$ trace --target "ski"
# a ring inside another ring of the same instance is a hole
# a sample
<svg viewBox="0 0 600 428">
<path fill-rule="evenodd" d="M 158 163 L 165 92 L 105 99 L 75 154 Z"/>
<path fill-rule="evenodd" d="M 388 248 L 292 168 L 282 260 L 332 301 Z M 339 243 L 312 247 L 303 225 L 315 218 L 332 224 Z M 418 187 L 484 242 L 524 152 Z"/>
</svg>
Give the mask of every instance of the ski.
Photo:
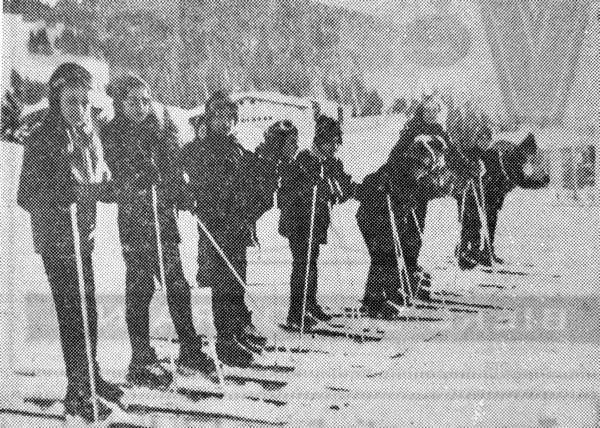
<svg viewBox="0 0 600 428">
<path fill-rule="evenodd" d="M 374 334 L 369 329 L 365 329 L 361 332 L 357 332 L 349 329 L 343 324 L 334 324 L 320 321 L 314 326 L 305 331 L 306 334 L 314 335 L 318 335 L 330 337 L 347 338 L 359 342 L 365 342 L 372 341 L 376 342 L 381 341 L 384 335 L 384 332 Z M 299 328 L 290 326 L 282 323 L 278 325 L 282 330 L 293 333 L 298 333 L 300 332 Z"/>
<path fill-rule="evenodd" d="M 232 384 L 242 385 L 251 384 L 258 384 L 264 389 L 271 390 L 283 388 L 288 382 L 289 374 L 293 372 L 295 368 L 292 366 L 284 364 L 276 364 L 273 360 L 261 355 L 255 355 L 255 362 L 246 368 L 228 366 L 223 364 L 223 368 L 224 380 Z M 170 361 L 166 358 L 162 358 L 160 361 L 167 370 L 171 370 L 170 365 Z"/>
<path fill-rule="evenodd" d="M 64 408 L 63 404 L 58 399 L 54 400 L 44 399 L 38 401 L 34 398 L 24 400 L 18 405 L 0 408 L 0 414 L 9 414 L 28 417 L 53 420 L 65 421 Z"/>
<path fill-rule="evenodd" d="M 504 268 L 499 268 L 495 270 L 489 267 L 476 267 L 475 269 L 479 270 L 482 272 L 491 274 L 496 273 L 502 275 L 525 276 L 540 276 L 553 278 L 557 279 L 562 277 L 558 274 L 547 273 L 541 272 L 528 272 L 524 270 L 520 270 Z"/>
<path fill-rule="evenodd" d="M 285 411 L 285 402 L 279 401 L 272 397 L 263 400 L 259 398 L 246 398 L 244 394 L 217 392 L 218 384 L 211 388 L 204 384 L 201 391 L 194 391 L 191 386 L 185 383 L 177 387 L 178 391 L 170 391 L 132 386 L 121 383 L 124 394 L 119 405 L 105 402 L 113 411 L 102 427 L 121 426 L 125 428 L 141 426 L 148 426 L 147 415 L 164 413 L 204 418 L 211 417 L 277 425 L 282 425 L 288 420 Z M 38 417 L 65 420 L 62 394 L 66 384 L 66 378 L 31 376 L 19 380 L 24 405 L 15 409 L 0 409 L 0 412 L 9 412 Z"/>
<path fill-rule="evenodd" d="M 331 353 L 326 350 L 322 349 L 304 348 L 306 347 L 294 346 L 272 345 L 268 344 L 263 348 L 265 352 L 276 352 L 283 353 L 300 354 L 317 353 L 326 355 Z"/>
<path fill-rule="evenodd" d="M 103 401 L 111 410 L 111 414 L 105 419 L 96 423 L 86 421 L 79 417 L 66 415 L 62 398 L 58 398 L 38 397 L 29 395 L 24 398 L 22 403 L 17 406 L 9 408 L 0 408 L 0 413 L 10 414 L 34 418 L 54 420 L 61 421 L 64 427 L 69 428 L 81 427 L 108 428 L 137 428 L 149 426 L 149 421 L 147 416 L 124 410 L 118 405 Z"/>
<path fill-rule="evenodd" d="M 452 312 L 467 312 L 474 313 L 480 310 L 510 310 L 510 308 L 489 304 L 455 300 L 451 300 L 431 297 L 429 300 L 422 301 L 430 306 L 435 305 L 437 306 L 431 306 L 440 309 L 445 307 Z M 471 309 L 465 309 L 467 308 L 473 308 Z"/>
<path fill-rule="evenodd" d="M 468 269 L 464 271 L 480 272 L 488 274 L 495 274 L 513 276 L 537 276 L 553 278 L 557 279 L 562 277 L 560 274 L 529 270 L 527 268 L 531 265 L 509 265 L 503 264 L 502 267 L 498 266 L 495 270 L 489 266 L 476 265 L 473 269 Z M 451 268 L 452 264 L 447 265 L 431 267 L 435 270 L 447 270 Z"/>
<path fill-rule="evenodd" d="M 241 396 L 234 395 L 230 397 L 226 394 L 222 395 L 207 393 L 206 388 L 201 391 L 186 391 L 180 392 L 180 388 L 176 391 L 165 391 L 156 389 L 132 387 L 134 388 L 125 388 L 125 394 L 121 401 L 128 410 L 143 412 L 156 412 L 197 417 L 211 417 L 277 425 L 285 424 L 287 419 L 285 413 L 282 409 L 285 406 L 265 402 L 258 399 L 251 399 Z"/>
</svg>

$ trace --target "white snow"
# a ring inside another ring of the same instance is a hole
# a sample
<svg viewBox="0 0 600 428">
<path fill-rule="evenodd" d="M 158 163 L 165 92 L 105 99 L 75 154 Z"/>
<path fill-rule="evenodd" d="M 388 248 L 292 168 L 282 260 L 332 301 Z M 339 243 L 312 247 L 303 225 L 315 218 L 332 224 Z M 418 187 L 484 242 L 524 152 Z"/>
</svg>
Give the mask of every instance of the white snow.
<svg viewBox="0 0 600 428">
<path fill-rule="evenodd" d="M 466 314 L 442 312 L 440 321 L 400 322 L 366 322 L 387 330 L 387 339 L 379 343 L 359 344 L 346 340 L 304 337 L 305 346 L 329 350 L 329 355 L 312 354 L 297 356 L 298 368 L 288 390 L 281 394 L 294 404 L 289 420 L 292 426 L 480 426 L 568 426 L 587 427 L 597 425 L 600 396 L 598 284 L 600 276 L 600 205 L 564 204 L 551 189 L 535 191 L 516 190 L 508 196 L 500 216 L 497 239 L 498 253 L 511 264 L 533 264 L 528 277 L 504 276 L 433 268 L 447 264 L 458 238 L 456 203 L 450 198 L 430 202 L 421 264 L 434 275 L 433 291 L 461 292 L 466 299 L 518 306 L 517 311 L 503 310 L 493 322 Z M 49 374 L 53 388 L 41 388 L 45 394 L 60 393 L 63 365 L 49 289 L 39 255 L 34 254 L 28 215 L 15 204 L 22 147 L 2 141 L 0 145 L 1 244 L 0 291 L 0 407 L 15 399 L 10 389 L 23 385 L 8 384 L 9 367 Z M 123 318 L 124 270 L 117 230 L 115 205 L 100 204 L 94 259 L 100 323 L 99 363 L 105 373 L 122 377 L 131 356 Z M 282 333 L 274 323 L 283 321 L 287 308 L 291 256 L 285 239 L 277 234 L 278 211 L 272 208 L 258 223 L 259 248 L 248 249 L 248 280 L 256 324 L 272 339 L 287 345 L 299 345 L 299 338 Z M 319 299 L 324 305 L 357 304 L 364 290 L 369 258 L 354 218 L 358 203 L 351 201 L 334 208 L 328 244 L 322 248 L 319 266 Z M 406 118 L 399 115 L 374 117 L 347 119 L 344 125 L 344 143 L 339 154 L 349 172 L 358 182 L 384 162 Z M 15 38 L 10 55 L 3 55 L 3 88 L 11 66 L 28 78 L 44 81 L 62 60 L 79 60 L 95 71 L 99 105 L 108 105 L 102 89 L 108 80 L 107 65 L 73 57 L 49 58 L 29 55 L 18 46 L 26 46 L 28 32 L 39 24 L 22 22 L 18 17 L 3 15 L 4 41 L 8 34 Z M 245 147 L 255 148 L 273 113 L 272 102 L 291 104 L 279 114 L 295 118 L 301 129 L 301 147 L 308 147 L 312 138 L 310 102 L 272 94 L 252 94 L 269 100 L 260 110 L 263 121 L 242 121 L 237 132 Z M 181 247 L 185 276 L 195 285 L 197 228 L 189 213 L 180 213 Z M 541 148 L 554 148 L 585 143 L 587 138 L 571 129 L 534 130 Z M 198 331 L 213 334 L 208 289 L 194 289 L 194 315 Z M 171 327 L 163 293 L 157 292 L 153 304 L 152 332 Z M 185 110 L 167 106 L 180 131 L 182 144 L 193 138 L 188 118 L 203 109 Z M 201 421 L 165 416 L 153 426 L 247 426 L 236 422 Z M 0 414 L 0 427 L 60 426 L 51 422 Z M 29 322 L 38 319 L 49 329 L 42 342 L 30 329 Z M 525 129 L 506 137 L 517 142 L 529 131 Z M 241 108 L 241 117 L 250 119 L 258 110 Z M 477 287 L 482 282 L 507 288 L 503 290 Z M 36 306 L 30 296 L 39 296 L 47 302 Z M 406 355 L 393 360 L 388 356 L 401 352 Z M 551 306 L 554 298 L 565 307 Z M 114 333 L 109 341 L 101 331 Z M 572 322 L 581 330 L 572 333 Z M 313 391 L 311 398 L 299 393 Z M 240 413 L 249 410 L 240 404 Z"/>
</svg>

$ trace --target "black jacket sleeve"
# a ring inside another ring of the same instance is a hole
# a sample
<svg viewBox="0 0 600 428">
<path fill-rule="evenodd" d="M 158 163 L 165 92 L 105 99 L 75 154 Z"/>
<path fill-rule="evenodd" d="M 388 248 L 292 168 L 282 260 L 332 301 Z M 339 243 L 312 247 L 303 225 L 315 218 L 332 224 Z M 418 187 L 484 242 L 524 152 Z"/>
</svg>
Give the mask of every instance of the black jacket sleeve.
<svg viewBox="0 0 600 428">
<path fill-rule="evenodd" d="M 67 206 L 77 199 L 74 181 L 71 176 L 69 159 L 62 144 L 52 141 L 54 134 L 44 135 L 44 131 L 40 127 L 29 136 L 25 142 L 25 148 L 17 198 L 17 204 L 30 213 L 36 204 Z"/>
</svg>

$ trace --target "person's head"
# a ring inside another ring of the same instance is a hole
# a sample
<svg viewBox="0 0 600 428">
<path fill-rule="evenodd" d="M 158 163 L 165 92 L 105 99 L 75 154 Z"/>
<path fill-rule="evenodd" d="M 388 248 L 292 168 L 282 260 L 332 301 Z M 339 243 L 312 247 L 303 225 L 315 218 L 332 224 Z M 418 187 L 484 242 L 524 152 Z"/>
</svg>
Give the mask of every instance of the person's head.
<svg viewBox="0 0 600 428">
<path fill-rule="evenodd" d="M 315 132 L 313 143 L 314 148 L 318 153 L 321 156 L 325 158 L 330 158 L 334 156 L 342 142 L 342 131 L 339 122 L 329 117 L 323 115 L 319 115 L 316 121 Z"/>
<path fill-rule="evenodd" d="M 492 137 L 492 131 L 488 126 L 482 125 L 478 127 L 478 128 L 475 134 L 475 143 L 480 149 L 485 151 L 490 148 L 493 142 Z"/>
<path fill-rule="evenodd" d="M 122 115 L 130 121 L 134 123 L 140 123 L 146 119 L 150 113 L 151 109 L 151 98 L 149 88 L 145 81 L 139 77 L 132 74 L 126 74 L 115 79 L 109 84 L 106 90 L 107 94 L 113 99 L 113 107 L 116 115 Z"/>
<path fill-rule="evenodd" d="M 205 120 L 207 133 L 215 135 L 228 135 L 231 131 L 234 125 L 237 123 L 238 117 L 237 105 L 234 103 L 226 92 L 220 90 L 212 94 L 206 102 L 205 107 Z"/>
<path fill-rule="evenodd" d="M 403 151 L 393 151 L 387 163 L 393 173 L 401 181 L 403 186 L 410 190 L 417 199 L 428 200 L 450 194 L 453 184 L 451 171 L 445 162 L 448 149 L 446 141 L 440 136 L 420 135 Z"/>
<path fill-rule="evenodd" d="M 267 156 L 278 159 L 292 159 L 295 155 L 298 149 L 298 129 L 288 120 L 284 120 L 273 123 L 264 133 L 264 143 L 261 147 L 261 151 Z"/>
<path fill-rule="evenodd" d="M 550 180 L 548 173 L 545 171 L 543 159 L 538 149 L 537 143 L 533 134 L 529 133 L 521 143 L 517 145 L 510 158 L 505 163 L 506 169 L 514 182 L 519 186 L 525 188 L 538 188 L 547 186 Z"/>
<path fill-rule="evenodd" d="M 414 113 L 413 120 L 419 122 L 423 122 L 429 124 L 438 123 L 438 118 L 440 113 L 442 109 L 441 102 L 434 94 L 430 96 L 425 96 L 422 101 L 418 105 Z"/>
<path fill-rule="evenodd" d="M 206 134 L 205 116 L 202 114 L 192 116 L 188 120 L 189 124 L 193 127 L 194 133 L 195 138 L 200 138 L 200 139 L 204 138 Z"/>
<path fill-rule="evenodd" d="M 83 67 L 74 63 L 63 63 L 54 71 L 49 80 L 49 114 L 60 115 L 68 125 L 75 127 L 80 127 L 84 125 L 89 125 L 91 121 L 91 105 L 89 97 L 92 88 L 91 84 L 92 80 L 91 74 Z"/>
</svg>

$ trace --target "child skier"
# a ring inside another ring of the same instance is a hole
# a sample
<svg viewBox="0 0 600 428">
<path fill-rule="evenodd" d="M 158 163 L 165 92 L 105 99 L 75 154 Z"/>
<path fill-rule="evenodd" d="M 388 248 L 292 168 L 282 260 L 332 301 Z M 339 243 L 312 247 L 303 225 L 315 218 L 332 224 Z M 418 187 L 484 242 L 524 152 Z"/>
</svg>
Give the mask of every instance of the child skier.
<svg viewBox="0 0 600 428">
<path fill-rule="evenodd" d="M 150 347 L 149 308 L 155 287 L 154 278 L 161 280 L 159 250 L 161 251 L 168 306 L 180 344 L 178 371 L 183 374 L 200 373 L 215 379 L 215 364 L 202 350 L 202 340 L 197 335 L 193 324 L 190 287 L 183 274 L 179 250 L 180 238 L 175 214 L 183 180 L 176 167 L 178 146 L 177 139 L 177 130 L 166 111 L 158 112 L 151 104 L 149 88 L 144 81 L 134 75 L 126 75 L 116 79 L 109 85 L 107 92 L 113 99 L 115 116 L 103 129 L 102 135 L 107 161 L 113 175 L 113 189 L 118 208 L 118 222 L 122 251 L 126 266 L 126 318 L 132 349 L 132 355 L 127 378 L 132 384 L 157 388 L 168 386 L 172 380 L 172 374 L 162 367 L 158 361 L 154 348 Z M 160 245 L 157 240 L 155 225 L 154 207 L 158 214 Z M 153 200 L 153 187 L 157 198 Z"/>
<path fill-rule="evenodd" d="M 274 193 L 277 186 L 277 166 L 280 153 L 259 146 L 255 154 L 243 148 L 231 132 L 237 120 L 237 106 L 225 92 L 218 91 L 207 100 L 205 111 L 206 134 L 204 138 L 197 138 L 183 148 L 180 157 L 182 168 L 189 178 L 188 190 L 194 202 L 194 210 L 199 220 L 208 230 L 224 253 L 224 258 L 212 244 L 208 249 L 208 254 L 198 254 L 210 259 L 208 276 L 212 290 L 212 301 L 214 322 L 217 333 L 216 348 L 217 356 L 226 365 L 244 367 L 250 366 L 254 360 L 253 352 L 258 352 L 267 341 L 253 326 L 251 313 L 247 307 L 244 298 L 245 290 L 239 279 L 245 283 L 247 262 L 246 248 L 256 242 L 255 225 L 259 217 L 272 206 Z M 225 258 L 230 262 L 238 276 L 233 273 Z M 205 232 L 199 224 L 199 235 L 204 236 Z M 198 251 L 207 251 L 203 244 Z"/>
<path fill-rule="evenodd" d="M 409 294 L 420 299 L 428 299 L 429 295 L 425 288 L 430 281 L 430 276 L 417 264 L 422 243 L 421 234 L 424 228 L 428 201 L 450 192 L 451 178 L 446 163 L 451 152 L 447 135 L 436 121 L 439 106 L 435 98 L 426 98 L 417 108 L 412 118 L 405 126 L 386 163 L 375 172 L 366 176 L 357 197 L 360 203 L 356 216 L 371 258 L 371 263 L 363 300 L 363 310 L 372 317 L 394 318 L 398 312 L 396 307 L 411 303 L 405 298 Z M 405 276 L 400 272 L 401 264 L 405 267 Z M 394 225 L 397 231 L 397 243 L 395 237 Z"/>
<path fill-rule="evenodd" d="M 315 134 L 311 150 L 302 150 L 293 162 L 282 171 L 281 185 L 277 194 L 278 207 L 281 211 L 279 226 L 279 234 L 288 238 L 293 260 L 290 284 L 291 295 L 287 323 L 291 329 L 301 329 L 305 293 L 306 301 L 304 326 L 309 329 L 319 321 L 327 322 L 332 318 L 322 310 L 316 299 L 317 289 L 317 264 L 320 244 L 327 244 L 327 232 L 330 222 L 330 209 L 333 204 L 341 203 L 354 196 L 357 185 L 344 170 L 341 160 L 334 156 L 342 140 L 342 135 L 339 123 L 331 118 L 321 115 L 316 120 Z M 306 279 L 307 265 L 309 274 Z M 316 200 L 314 191 L 316 185 Z"/>
<path fill-rule="evenodd" d="M 64 63 L 55 70 L 49 80 L 49 106 L 44 119 L 27 138 L 18 192 L 18 204 L 30 213 L 35 250 L 41 255 L 57 312 L 60 338 L 68 382 L 64 404 L 66 415 L 78 417 L 90 422 L 94 421 L 94 404 L 97 405 L 99 419 L 106 419 L 111 410 L 100 402 L 93 404 L 86 339 L 91 348 L 96 394 L 109 401 L 118 401 L 123 393 L 118 387 L 101 379 L 96 358 L 97 334 L 97 319 L 92 255 L 96 222 L 96 205 L 103 183 L 111 176 L 103 159 L 102 147 L 92 125 L 90 110 L 91 75 L 85 68 L 73 63 Z M 85 297 L 79 294 L 78 263 L 75 246 L 75 232 L 79 234 L 85 293 Z M 76 204 L 78 230 L 73 230 L 70 214 L 70 204 Z M 89 337 L 86 338 L 81 298 L 87 307 Z"/>
</svg>

